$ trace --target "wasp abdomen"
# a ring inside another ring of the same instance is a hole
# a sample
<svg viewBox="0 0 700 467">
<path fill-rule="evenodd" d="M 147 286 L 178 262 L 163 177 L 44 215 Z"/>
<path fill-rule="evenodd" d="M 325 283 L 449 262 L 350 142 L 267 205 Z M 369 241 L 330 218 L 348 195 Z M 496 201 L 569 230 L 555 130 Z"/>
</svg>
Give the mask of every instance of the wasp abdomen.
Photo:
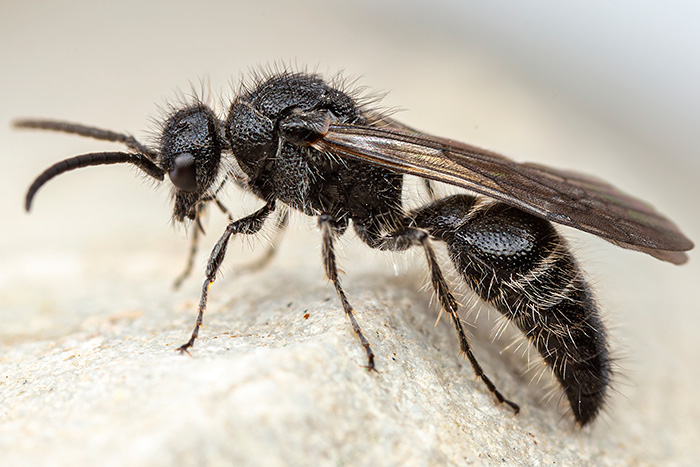
<svg viewBox="0 0 700 467">
<path fill-rule="evenodd" d="M 483 203 L 471 196 L 457 195 L 440 200 L 417 211 L 412 216 L 417 226 L 427 229 L 434 237 L 446 242 L 451 259 L 466 282 L 480 297 L 517 325 L 536 348 L 564 389 L 576 420 L 582 425 L 592 420 L 603 405 L 610 378 L 610 361 L 605 330 L 596 304 L 589 287 L 564 240 L 549 222 L 504 204 L 491 202 Z"/>
</svg>

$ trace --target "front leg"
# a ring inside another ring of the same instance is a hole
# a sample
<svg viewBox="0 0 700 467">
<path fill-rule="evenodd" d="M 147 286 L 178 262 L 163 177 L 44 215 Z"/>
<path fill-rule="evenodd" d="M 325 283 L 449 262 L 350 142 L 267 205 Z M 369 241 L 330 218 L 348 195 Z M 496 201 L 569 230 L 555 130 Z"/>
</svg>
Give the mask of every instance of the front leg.
<svg viewBox="0 0 700 467">
<path fill-rule="evenodd" d="M 229 219 L 229 222 L 233 221 L 231 214 L 228 210 L 220 201 L 216 196 L 207 196 L 197 205 L 195 217 L 192 227 L 192 232 L 191 237 L 190 248 L 186 265 L 182 273 L 174 280 L 173 288 L 177 290 L 190 275 L 192 271 L 197 252 L 200 233 L 205 235 L 205 232 L 201 221 L 205 213 L 207 202 L 214 201 L 223 214 L 227 215 Z"/>
<path fill-rule="evenodd" d="M 191 230 L 191 234 L 190 247 L 186 265 L 182 273 L 174 280 L 173 287 L 175 290 L 179 289 L 182 284 L 191 274 L 197 252 L 200 232 L 204 232 L 201 222 L 201 218 L 205 212 L 206 204 L 207 203 L 203 202 L 198 205 L 196 211 L 196 215 Z"/>
<path fill-rule="evenodd" d="M 207 302 L 209 289 L 215 280 L 218 271 L 224 259 L 228 243 L 232 235 L 239 234 L 243 234 L 247 235 L 256 233 L 261 229 L 270 213 L 275 209 L 274 202 L 270 202 L 254 213 L 238 220 L 229 223 L 224 233 L 214 247 L 210 255 L 207 265 L 206 272 L 206 276 L 202 290 L 195 326 L 188 342 L 177 349 L 181 352 L 187 352 L 197 338 L 203 319 L 203 315 Z"/>
</svg>

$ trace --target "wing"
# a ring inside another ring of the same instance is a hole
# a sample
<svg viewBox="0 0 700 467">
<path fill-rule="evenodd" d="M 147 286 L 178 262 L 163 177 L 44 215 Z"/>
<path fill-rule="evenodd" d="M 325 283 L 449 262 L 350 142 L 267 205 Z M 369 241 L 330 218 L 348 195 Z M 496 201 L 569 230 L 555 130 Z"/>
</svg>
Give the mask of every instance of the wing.
<svg viewBox="0 0 700 467">
<path fill-rule="evenodd" d="M 684 252 L 694 245 L 674 224 L 645 203 L 623 193 L 607 183 L 588 176 L 529 163 L 517 163 L 498 154 L 462 143 L 413 132 L 408 127 L 388 121 L 385 128 L 342 124 L 331 124 L 323 137 L 312 145 L 319 150 L 361 160 L 400 172 L 459 186 L 503 202 L 545 219 L 591 233 L 625 248 L 641 251 L 678 265 L 688 260 Z"/>
</svg>

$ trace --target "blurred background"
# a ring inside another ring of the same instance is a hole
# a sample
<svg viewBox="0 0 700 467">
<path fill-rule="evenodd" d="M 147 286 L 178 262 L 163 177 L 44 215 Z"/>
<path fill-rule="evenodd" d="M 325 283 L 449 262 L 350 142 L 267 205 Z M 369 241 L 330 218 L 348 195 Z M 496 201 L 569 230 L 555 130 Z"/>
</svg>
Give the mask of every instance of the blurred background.
<svg viewBox="0 0 700 467">
<path fill-rule="evenodd" d="M 148 142 L 164 107 L 185 95 L 205 89 L 222 116 L 242 76 L 262 66 L 281 63 L 330 76 L 340 72 L 372 90 L 386 92 L 383 107 L 401 109 L 395 117 L 412 127 L 500 152 L 519 161 L 530 161 L 594 174 L 647 201 L 676 221 L 691 239 L 700 239 L 697 202 L 700 198 L 700 29 L 700 5 L 694 2 L 662 3 L 649 1 L 528 2 L 436 0 L 430 1 L 231 1 L 167 2 L 119 1 L 14 2 L 0 1 L 0 200 L 4 220 L 0 241 L 0 344 L 13 345 L 67 333 L 109 293 L 121 293 L 136 306 L 145 293 L 168 293 L 169 280 L 183 264 L 187 241 L 184 229 L 171 230 L 168 189 L 155 190 L 127 167 L 92 168 L 65 175 L 45 186 L 36 198 L 31 216 L 23 212 L 23 196 L 32 179 L 51 163 L 75 154 L 104 150 L 117 146 L 67 135 L 12 130 L 11 121 L 21 116 L 63 119 L 131 133 Z M 700 262 L 693 251 L 688 266 L 674 267 L 564 228 L 580 252 L 581 263 L 595 281 L 624 368 L 619 407 L 609 415 L 614 427 L 627 417 L 626 440 L 656 439 L 641 450 L 685 460 L 698 453 L 700 406 L 694 392 L 700 382 L 695 357 L 698 353 Z M 236 216 L 250 211 L 257 203 L 241 193 L 231 193 L 228 204 Z"/>
</svg>

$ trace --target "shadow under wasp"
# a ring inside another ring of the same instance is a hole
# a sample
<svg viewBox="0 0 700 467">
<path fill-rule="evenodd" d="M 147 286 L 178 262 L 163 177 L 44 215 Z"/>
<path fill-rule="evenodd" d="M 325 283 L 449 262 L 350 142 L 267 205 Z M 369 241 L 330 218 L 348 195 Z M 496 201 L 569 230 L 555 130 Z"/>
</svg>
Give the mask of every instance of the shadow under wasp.
<svg viewBox="0 0 700 467">
<path fill-rule="evenodd" d="M 606 332 L 588 282 L 552 222 L 591 233 L 624 248 L 637 250 L 675 264 L 684 263 L 693 244 L 673 223 L 646 204 L 595 178 L 533 164 L 517 163 L 498 154 L 455 141 L 422 134 L 370 108 L 340 86 L 305 72 L 275 71 L 255 76 L 253 85 L 243 86 L 233 101 L 224 121 L 199 100 L 173 110 L 162 124 L 158 147 L 144 145 L 131 136 L 78 124 L 44 120 L 18 120 L 15 127 L 53 130 L 125 144 L 129 152 L 102 152 L 80 155 L 58 162 L 39 175 L 27 192 L 25 208 L 29 210 L 36 192 L 49 180 L 67 171 L 95 165 L 130 163 L 160 182 L 167 174 L 173 186 L 174 220 L 192 220 L 195 243 L 204 207 L 213 201 L 227 213 L 217 195 L 223 186 L 233 181 L 261 199 L 264 205 L 252 214 L 230 222 L 209 256 L 195 325 L 189 340 L 178 349 L 186 353 L 198 336 L 210 291 L 232 236 L 256 234 L 274 211 L 291 207 L 317 219 L 322 235 L 322 258 L 325 271 L 366 354 L 368 369 L 375 369 L 374 353 L 360 326 L 339 279 L 334 244 L 351 224 L 359 238 L 372 248 L 399 252 L 415 246 L 424 250 L 433 289 L 456 330 L 461 351 L 467 356 L 475 373 L 498 400 L 518 412 L 520 407 L 503 396 L 479 365 L 458 315 L 458 305 L 443 275 L 431 242 L 444 242 L 457 272 L 477 295 L 515 324 L 535 347 L 562 386 L 576 421 L 582 426 L 592 421 L 603 406 L 612 374 Z M 413 210 L 402 206 L 403 175 L 421 176 L 432 195 L 431 179 L 464 188 L 479 195 L 461 194 L 445 197 Z M 191 270 L 192 252 L 185 275 Z"/>
</svg>

